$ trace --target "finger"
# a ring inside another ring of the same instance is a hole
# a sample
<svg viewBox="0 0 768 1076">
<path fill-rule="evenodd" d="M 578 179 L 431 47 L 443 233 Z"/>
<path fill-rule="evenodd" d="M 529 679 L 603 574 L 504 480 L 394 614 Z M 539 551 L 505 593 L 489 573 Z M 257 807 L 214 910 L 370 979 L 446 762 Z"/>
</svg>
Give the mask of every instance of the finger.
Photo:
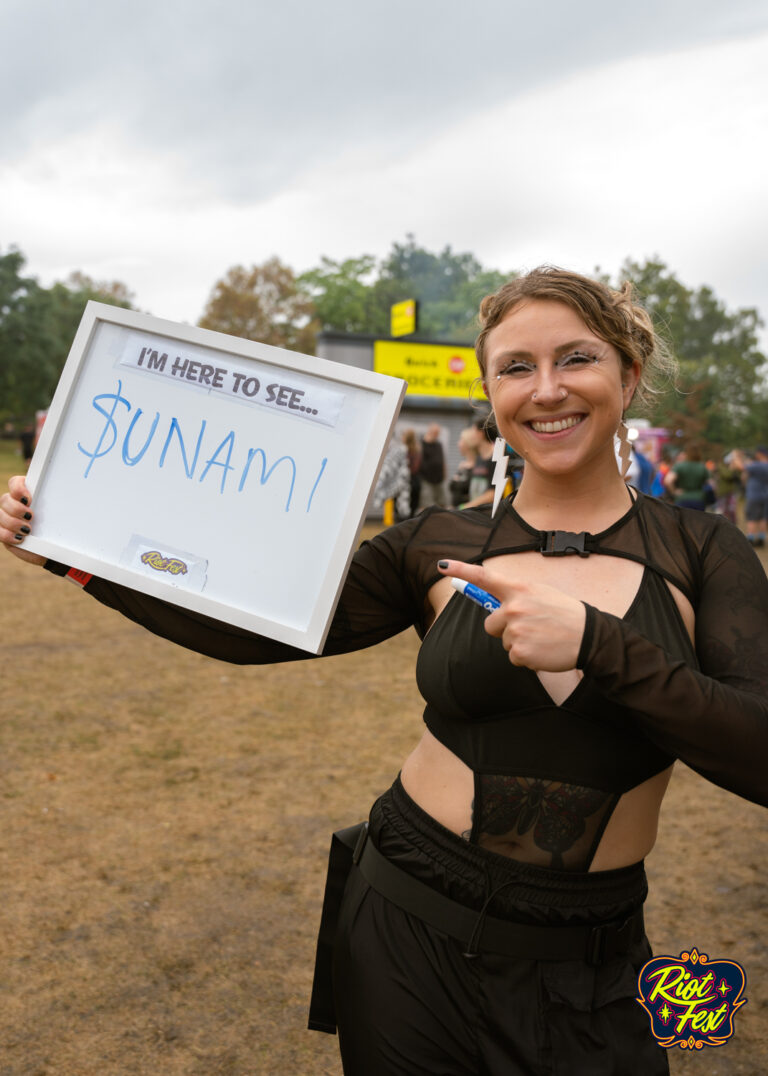
<svg viewBox="0 0 768 1076">
<path fill-rule="evenodd" d="M 455 560 L 443 559 L 438 562 L 438 568 L 444 576 L 455 577 L 466 581 L 478 586 L 483 587 L 486 581 L 486 576 L 485 569 L 480 565 L 475 565 Z"/>
<path fill-rule="evenodd" d="M 10 517 L 30 520 L 32 516 L 30 508 L 31 496 L 22 476 L 15 476 L 9 480 L 9 490 L 0 497 L 0 510 L 4 511 Z"/>
<path fill-rule="evenodd" d="M 10 485 L 14 485 L 14 492 L 9 491 L 0 497 L 0 539 L 6 542 L 23 540 L 26 535 L 30 533 L 30 525 L 32 518 L 32 513 L 28 507 L 29 499 L 23 480 L 20 485 L 12 479 Z"/>
<path fill-rule="evenodd" d="M 31 495 L 26 483 L 25 477 L 20 475 L 10 477 L 9 484 L 9 493 L 14 499 L 23 502 L 27 507 L 31 502 Z"/>
<path fill-rule="evenodd" d="M 494 637 L 503 639 L 504 633 L 508 624 L 508 614 L 501 608 L 490 613 L 486 618 L 483 625 L 486 633 Z"/>
<path fill-rule="evenodd" d="M 30 527 L 28 523 L 15 520 L 4 513 L 0 512 L 0 542 L 8 546 L 20 545 L 30 532 Z"/>
</svg>

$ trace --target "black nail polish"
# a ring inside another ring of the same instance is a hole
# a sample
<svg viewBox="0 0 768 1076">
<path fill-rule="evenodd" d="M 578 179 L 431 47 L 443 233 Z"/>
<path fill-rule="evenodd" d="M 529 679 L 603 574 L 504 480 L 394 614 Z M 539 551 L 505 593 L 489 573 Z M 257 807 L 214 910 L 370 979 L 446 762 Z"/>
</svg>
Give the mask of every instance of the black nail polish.
<svg viewBox="0 0 768 1076">
<path fill-rule="evenodd" d="M 25 513 L 23 518 L 26 520 L 31 520 L 32 516 L 31 513 L 27 512 L 28 513 Z"/>
<path fill-rule="evenodd" d="M 20 527 L 20 529 L 21 533 L 26 535 L 30 533 L 30 528 L 24 525 Z"/>
<path fill-rule="evenodd" d="M 23 540 L 24 536 L 23 534 L 17 533 L 15 536 L 15 540 L 19 542 Z"/>
<path fill-rule="evenodd" d="M 22 497 L 20 502 L 26 506 L 29 504 L 28 500 L 26 497 Z"/>
<path fill-rule="evenodd" d="M 447 560 L 442 560 L 438 561 L 438 567 L 442 569 L 446 569 L 448 567 L 449 561 Z"/>
</svg>

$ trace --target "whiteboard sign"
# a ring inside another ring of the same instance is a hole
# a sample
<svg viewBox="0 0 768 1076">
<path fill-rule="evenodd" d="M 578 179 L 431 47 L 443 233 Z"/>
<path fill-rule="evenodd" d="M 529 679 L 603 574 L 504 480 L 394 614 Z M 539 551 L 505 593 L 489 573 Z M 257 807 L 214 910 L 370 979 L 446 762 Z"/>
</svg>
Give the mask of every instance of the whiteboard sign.
<svg viewBox="0 0 768 1076">
<path fill-rule="evenodd" d="M 214 618 L 316 653 L 322 648 L 406 386 L 398 379 L 89 301 L 53 400 L 27 477 L 35 503 L 35 527 L 24 548 Z"/>
</svg>

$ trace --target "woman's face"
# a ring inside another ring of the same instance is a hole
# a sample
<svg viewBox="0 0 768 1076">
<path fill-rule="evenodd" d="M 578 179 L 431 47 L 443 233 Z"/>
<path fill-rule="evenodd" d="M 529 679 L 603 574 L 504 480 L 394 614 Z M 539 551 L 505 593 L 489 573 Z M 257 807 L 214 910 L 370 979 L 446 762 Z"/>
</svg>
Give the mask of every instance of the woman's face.
<svg viewBox="0 0 768 1076">
<path fill-rule="evenodd" d="M 488 335 L 485 348 L 486 366 L 485 391 L 492 405 L 501 436 L 533 467 L 555 475 L 600 462 L 615 468 L 613 438 L 623 414 L 630 401 L 639 376 L 639 363 L 630 368 L 623 366 L 616 349 L 589 330 L 575 310 L 560 302 L 547 300 L 526 300 L 515 307 Z"/>
</svg>

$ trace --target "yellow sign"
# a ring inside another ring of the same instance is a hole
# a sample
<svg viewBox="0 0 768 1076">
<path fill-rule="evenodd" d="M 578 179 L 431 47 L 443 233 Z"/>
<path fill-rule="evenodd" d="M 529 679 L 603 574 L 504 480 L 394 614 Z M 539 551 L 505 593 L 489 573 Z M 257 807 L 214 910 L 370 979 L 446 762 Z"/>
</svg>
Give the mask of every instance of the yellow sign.
<svg viewBox="0 0 768 1076">
<path fill-rule="evenodd" d="M 409 299 L 391 306 L 391 325 L 390 332 L 393 337 L 398 337 L 414 333 L 416 330 L 417 302 L 413 299 Z"/>
<path fill-rule="evenodd" d="M 481 375 L 473 348 L 438 344 L 413 343 L 402 341 L 374 341 L 374 371 L 404 379 L 408 384 L 409 395 L 452 397 L 468 400 L 473 384 Z"/>
</svg>

